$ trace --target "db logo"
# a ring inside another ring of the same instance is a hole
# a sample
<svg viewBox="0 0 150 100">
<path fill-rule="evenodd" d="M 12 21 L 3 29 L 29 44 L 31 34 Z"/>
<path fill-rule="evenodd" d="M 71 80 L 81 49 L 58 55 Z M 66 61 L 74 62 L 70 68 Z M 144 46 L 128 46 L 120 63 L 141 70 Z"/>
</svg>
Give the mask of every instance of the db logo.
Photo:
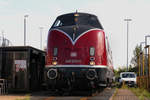
<svg viewBox="0 0 150 100">
<path fill-rule="evenodd" d="M 76 57 L 77 55 L 77 53 L 75 52 L 71 52 L 70 56 L 72 57 Z"/>
</svg>

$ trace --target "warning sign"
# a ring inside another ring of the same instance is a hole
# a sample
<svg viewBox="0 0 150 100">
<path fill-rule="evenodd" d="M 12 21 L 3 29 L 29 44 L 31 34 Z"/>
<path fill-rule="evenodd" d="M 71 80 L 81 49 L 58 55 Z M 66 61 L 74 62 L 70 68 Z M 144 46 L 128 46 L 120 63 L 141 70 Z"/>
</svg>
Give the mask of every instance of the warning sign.
<svg viewBox="0 0 150 100">
<path fill-rule="evenodd" d="M 15 65 L 16 65 L 21 68 L 26 68 L 26 60 L 15 60 Z"/>
<path fill-rule="evenodd" d="M 15 60 L 16 72 L 19 72 L 19 70 L 24 70 L 26 67 L 26 60 Z"/>
</svg>

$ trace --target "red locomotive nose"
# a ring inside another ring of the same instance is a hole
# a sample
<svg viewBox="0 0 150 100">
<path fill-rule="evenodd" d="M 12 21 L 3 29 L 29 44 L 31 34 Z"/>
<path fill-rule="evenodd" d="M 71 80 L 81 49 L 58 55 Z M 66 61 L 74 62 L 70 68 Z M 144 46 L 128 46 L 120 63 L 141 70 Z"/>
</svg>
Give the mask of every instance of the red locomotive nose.
<svg viewBox="0 0 150 100">
<path fill-rule="evenodd" d="M 54 41 L 55 39 L 55 42 L 49 41 L 47 44 L 51 46 L 48 48 L 48 57 L 52 59 L 48 59 L 47 63 L 48 61 L 49 63 L 47 64 L 53 64 L 54 61 L 56 62 L 57 61 L 57 64 L 62 64 L 66 65 L 70 64 L 81 65 L 99 65 L 99 64 L 103 65 L 107 65 L 106 49 L 105 44 L 105 40 L 104 38 L 105 36 L 103 31 L 99 29 L 92 29 L 88 30 L 80 35 L 77 39 L 73 41 L 66 33 L 61 30 L 56 29 L 55 31 L 55 29 L 51 31 L 50 32 L 49 40 L 53 40 Z M 52 58 L 58 58 L 56 59 L 55 60 Z M 94 42 L 91 42 L 92 41 Z"/>
</svg>

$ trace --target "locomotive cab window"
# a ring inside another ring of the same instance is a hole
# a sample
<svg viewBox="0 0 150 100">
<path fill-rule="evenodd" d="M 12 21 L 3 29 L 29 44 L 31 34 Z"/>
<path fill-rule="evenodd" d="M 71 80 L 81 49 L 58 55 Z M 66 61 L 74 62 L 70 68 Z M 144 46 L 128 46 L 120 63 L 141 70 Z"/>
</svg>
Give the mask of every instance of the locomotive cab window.
<svg viewBox="0 0 150 100">
<path fill-rule="evenodd" d="M 57 27 L 62 26 L 62 22 L 60 20 L 56 20 L 55 24 L 54 22 L 54 27 Z"/>
<path fill-rule="evenodd" d="M 103 29 L 103 28 L 98 20 L 96 16 L 88 14 L 85 13 L 85 14 L 78 13 L 74 15 L 73 12 L 72 14 L 68 14 L 62 15 L 58 17 L 57 18 L 52 27 L 52 28 L 57 27 L 65 26 L 80 25 L 87 25 L 97 28 Z"/>
<path fill-rule="evenodd" d="M 94 56 L 95 54 L 95 48 L 94 47 L 90 47 L 90 56 Z"/>
</svg>

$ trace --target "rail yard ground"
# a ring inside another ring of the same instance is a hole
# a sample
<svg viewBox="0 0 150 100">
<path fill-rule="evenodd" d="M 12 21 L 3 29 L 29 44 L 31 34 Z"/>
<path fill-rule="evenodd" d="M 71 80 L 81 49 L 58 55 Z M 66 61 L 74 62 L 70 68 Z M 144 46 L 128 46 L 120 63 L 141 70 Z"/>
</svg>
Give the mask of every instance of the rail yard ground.
<svg viewBox="0 0 150 100">
<path fill-rule="evenodd" d="M 87 95 L 87 92 L 83 91 L 82 91 L 75 93 L 71 94 L 71 95 L 68 93 L 64 93 L 61 95 L 51 91 L 47 91 L 35 92 L 31 94 L 16 94 L 6 95 L 2 95 L 0 96 L 0 100 L 150 100 L 150 99 L 149 99 L 145 97 L 137 96 L 135 95 L 139 95 L 133 91 L 139 91 L 136 89 L 122 88 L 118 89 L 120 88 L 106 88 L 98 92 L 94 92 L 92 95 L 92 96 Z"/>
</svg>

